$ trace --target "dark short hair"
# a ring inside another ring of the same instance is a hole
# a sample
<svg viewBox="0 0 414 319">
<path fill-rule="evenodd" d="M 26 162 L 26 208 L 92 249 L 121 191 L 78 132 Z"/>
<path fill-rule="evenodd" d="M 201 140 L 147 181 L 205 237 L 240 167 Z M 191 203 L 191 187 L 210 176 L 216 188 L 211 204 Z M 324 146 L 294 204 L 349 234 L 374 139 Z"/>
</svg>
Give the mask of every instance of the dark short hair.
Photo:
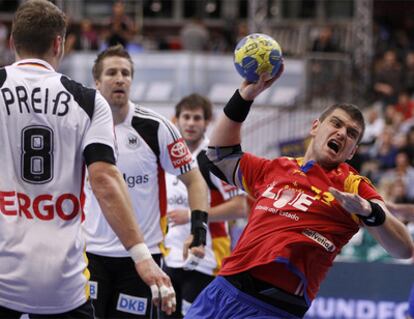
<svg viewBox="0 0 414 319">
<path fill-rule="evenodd" d="M 211 120 L 212 116 L 212 104 L 209 99 L 201 95 L 194 93 L 192 94 L 187 96 L 183 98 L 179 101 L 175 107 L 175 117 L 178 118 L 183 110 L 183 109 L 194 110 L 201 108 L 203 110 L 204 118 L 206 121 Z"/>
<path fill-rule="evenodd" d="M 14 43 L 17 53 L 27 53 L 42 56 L 46 54 L 51 47 L 55 38 L 60 35 L 64 39 L 66 32 L 66 18 L 64 13 L 56 6 L 50 2 L 45 0 L 30 0 L 20 5 L 14 16 L 11 34 L 13 38 Z"/>
<path fill-rule="evenodd" d="M 365 123 L 363 115 L 360 109 L 355 105 L 353 104 L 341 103 L 340 104 L 336 104 L 332 105 L 327 108 L 321 113 L 319 117 L 319 121 L 322 122 L 337 109 L 340 109 L 347 113 L 351 118 L 354 121 L 360 126 L 362 130 L 357 142 L 359 143 L 363 136 L 365 129 Z"/>
<path fill-rule="evenodd" d="M 100 77 L 102 73 L 103 69 L 103 61 L 105 58 L 112 57 L 119 57 L 127 59 L 130 62 L 131 66 L 131 76 L 133 76 L 134 70 L 134 65 L 131 57 L 127 50 L 120 44 L 117 45 L 109 47 L 105 50 L 98 54 L 97 58 L 95 59 L 94 64 L 92 69 L 92 73 L 94 78 L 94 80 L 98 80 Z"/>
</svg>

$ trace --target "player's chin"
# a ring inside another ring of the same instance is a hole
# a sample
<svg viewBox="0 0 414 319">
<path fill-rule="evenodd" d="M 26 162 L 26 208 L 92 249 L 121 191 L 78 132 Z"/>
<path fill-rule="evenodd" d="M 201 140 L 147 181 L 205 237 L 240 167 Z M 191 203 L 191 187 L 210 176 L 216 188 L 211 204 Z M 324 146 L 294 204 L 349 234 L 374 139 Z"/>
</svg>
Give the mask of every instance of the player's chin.
<svg viewBox="0 0 414 319">
<path fill-rule="evenodd" d="M 125 105 L 123 104 L 127 103 L 128 99 L 127 99 L 126 95 L 122 94 L 117 94 L 115 95 L 114 95 L 112 99 L 113 103 L 113 104 L 120 105 Z"/>
<path fill-rule="evenodd" d="M 344 162 L 345 161 L 336 156 L 332 157 L 327 156 L 319 161 L 322 167 L 329 169 L 332 169 L 337 167 L 340 163 Z"/>
</svg>

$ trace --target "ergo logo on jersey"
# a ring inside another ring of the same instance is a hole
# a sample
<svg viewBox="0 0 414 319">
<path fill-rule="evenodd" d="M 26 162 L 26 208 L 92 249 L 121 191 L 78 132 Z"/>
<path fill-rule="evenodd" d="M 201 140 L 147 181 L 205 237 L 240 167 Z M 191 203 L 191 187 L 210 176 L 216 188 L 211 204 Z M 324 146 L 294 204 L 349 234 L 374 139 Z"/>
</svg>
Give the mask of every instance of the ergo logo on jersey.
<svg viewBox="0 0 414 319">
<path fill-rule="evenodd" d="M 61 219 L 67 221 L 75 218 L 80 211 L 80 203 L 78 198 L 73 194 L 68 193 L 59 195 L 56 199 L 50 194 L 43 194 L 39 195 L 32 200 L 27 194 L 10 191 L 0 191 L 0 211 L 3 215 L 25 217 L 28 219 L 36 218 L 42 220 L 53 220 L 57 216 Z"/>
<path fill-rule="evenodd" d="M 190 163 L 191 163 L 192 159 L 192 157 L 187 146 L 186 146 L 185 142 L 183 138 L 181 138 L 176 141 L 175 142 L 168 145 L 168 149 L 171 160 L 174 168 L 178 168 Z"/>
</svg>

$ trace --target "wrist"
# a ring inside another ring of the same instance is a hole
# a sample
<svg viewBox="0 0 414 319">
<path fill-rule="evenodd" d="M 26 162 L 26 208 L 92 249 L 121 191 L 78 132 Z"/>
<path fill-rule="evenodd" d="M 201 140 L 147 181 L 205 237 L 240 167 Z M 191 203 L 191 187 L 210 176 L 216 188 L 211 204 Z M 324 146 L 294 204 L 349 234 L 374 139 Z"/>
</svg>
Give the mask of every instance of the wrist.
<svg viewBox="0 0 414 319">
<path fill-rule="evenodd" d="M 230 119 L 236 122 L 241 123 L 246 119 L 253 101 L 254 100 L 250 101 L 246 100 L 240 95 L 240 91 L 236 89 L 236 91 L 231 98 L 227 103 L 223 110 L 226 116 Z"/>
<path fill-rule="evenodd" d="M 364 216 L 358 215 L 364 224 L 371 227 L 380 226 L 385 223 L 386 215 L 384 211 L 380 205 L 369 200 L 368 201 L 371 207 L 371 214 L 367 216 Z"/>
<path fill-rule="evenodd" d="M 193 210 L 191 214 L 191 233 L 193 236 L 193 240 L 190 246 L 190 247 L 194 247 L 202 245 L 206 245 L 207 224 L 208 220 L 208 216 L 207 212 L 199 210 Z"/>
<path fill-rule="evenodd" d="M 153 258 L 148 248 L 145 243 L 140 243 L 131 247 L 128 251 L 130 253 L 131 257 L 135 263 L 138 263 L 147 259 Z"/>
</svg>

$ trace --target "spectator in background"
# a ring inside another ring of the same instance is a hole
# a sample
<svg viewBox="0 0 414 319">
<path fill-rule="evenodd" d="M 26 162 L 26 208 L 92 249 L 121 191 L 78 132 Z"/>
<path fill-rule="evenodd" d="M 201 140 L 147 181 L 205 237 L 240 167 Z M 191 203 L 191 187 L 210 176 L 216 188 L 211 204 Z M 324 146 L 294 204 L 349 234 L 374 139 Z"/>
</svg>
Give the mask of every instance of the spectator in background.
<svg viewBox="0 0 414 319">
<path fill-rule="evenodd" d="M 210 37 L 209 31 L 200 18 L 193 18 L 190 22 L 185 25 L 180 32 L 180 36 L 182 44 L 182 47 L 184 50 L 198 52 L 206 50 L 208 48 Z"/>
<path fill-rule="evenodd" d="M 13 62 L 13 54 L 9 46 L 9 31 L 8 27 L 4 24 L 0 22 L 0 67 L 3 66 L 8 65 Z"/>
<path fill-rule="evenodd" d="M 87 19 L 83 19 L 80 24 L 80 30 L 78 40 L 76 47 L 77 50 L 95 51 L 98 50 L 99 46 L 99 39 L 97 31 L 95 30 L 91 20 Z"/>
<path fill-rule="evenodd" d="M 376 106 L 372 106 L 365 112 L 364 116 L 366 120 L 366 126 L 364 134 L 361 140 L 361 144 L 366 145 L 370 145 L 374 144 L 377 138 L 381 133 L 384 128 L 384 119 L 380 116 L 380 112 Z"/>
<path fill-rule="evenodd" d="M 119 44 L 125 47 L 130 43 L 137 32 L 137 29 L 132 19 L 125 14 L 125 5 L 122 0 L 118 0 L 113 3 L 112 9 L 112 16 L 109 25 L 109 32 L 106 36 L 106 42 L 107 46 L 113 46 Z"/>
<path fill-rule="evenodd" d="M 399 58 L 403 58 L 406 54 L 411 48 L 410 44 L 410 40 L 406 31 L 407 30 L 401 29 L 397 29 L 394 33 L 395 43 L 393 47 L 396 51 Z"/>
<path fill-rule="evenodd" d="M 392 181 L 392 184 L 389 184 L 390 187 L 387 199 L 396 203 L 407 203 L 412 201 L 413 200 L 408 197 L 407 190 L 407 185 L 403 178 L 399 177 L 396 178 L 396 179 Z"/>
<path fill-rule="evenodd" d="M 327 54 L 340 51 L 333 37 L 333 32 L 330 26 L 323 26 L 318 32 L 317 36 L 312 44 L 311 51 L 316 53 L 314 57 L 312 57 L 309 64 L 310 68 L 312 81 L 309 84 L 311 96 L 319 98 L 329 96 L 325 93 L 328 92 L 332 96 L 342 92 L 336 88 L 339 86 L 337 73 L 335 69 L 337 65 L 337 63 L 326 57 L 322 54 Z"/>
<path fill-rule="evenodd" d="M 406 143 L 402 150 L 405 152 L 410 160 L 410 163 L 413 167 L 414 165 L 414 126 L 412 126 L 408 131 L 406 134 Z"/>
<path fill-rule="evenodd" d="M 404 80 L 403 85 L 409 92 L 411 96 L 414 92 L 414 51 L 411 51 L 406 54 L 405 60 L 404 75 Z"/>
<path fill-rule="evenodd" d="M 321 28 L 317 37 L 314 41 L 312 46 L 312 50 L 310 51 L 317 52 L 336 52 L 340 51 L 338 45 L 333 36 L 333 31 L 331 27 L 329 26 L 325 26 Z"/>
<path fill-rule="evenodd" d="M 414 102 L 411 98 L 410 94 L 407 90 L 403 90 L 399 92 L 398 97 L 397 104 L 395 104 L 394 108 L 396 112 L 400 113 L 402 116 L 403 121 L 409 120 L 409 119 L 413 117 L 414 113 Z"/>
<path fill-rule="evenodd" d="M 383 174 L 382 181 L 388 181 L 391 187 L 391 191 L 392 191 L 394 195 L 391 201 L 398 202 L 414 202 L 414 168 L 410 164 L 409 159 L 407 155 L 404 151 L 399 151 L 396 156 L 395 161 L 395 168 L 388 171 Z M 398 183 L 402 186 L 403 191 L 396 192 Z"/>
<path fill-rule="evenodd" d="M 395 51 L 391 50 L 387 50 L 379 61 L 377 61 L 374 67 L 373 80 L 373 88 L 375 96 L 375 99 L 379 100 L 384 106 L 388 104 L 394 104 L 397 99 L 397 95 L 401 87 L 402 81 L 402 66 L 398 60 Z"/>
<path fill-rule="evenodd" d="M 395 111 L 395 109 L 394 105 L 390 104 L 389 104 L 385 106 L 385 107 L 383 115 L 385 123 L 387 126 L 391 126 L 397 132 L 399 131 L 400 127 L 403 122 L 403 115 L 400 113 Z"/>
<path fill-rule="evenodd" d="M 393 143 L 393 138 L 396 131 L 390 126 L 386 126 L 374 145 L 370 152 L 371 154 L 371 158 L 377 160 L 379 164 L 379 169 L 387 169 L 395 167 L 395 159 L 398 151 L 397 147 Z"/>
</svg>

